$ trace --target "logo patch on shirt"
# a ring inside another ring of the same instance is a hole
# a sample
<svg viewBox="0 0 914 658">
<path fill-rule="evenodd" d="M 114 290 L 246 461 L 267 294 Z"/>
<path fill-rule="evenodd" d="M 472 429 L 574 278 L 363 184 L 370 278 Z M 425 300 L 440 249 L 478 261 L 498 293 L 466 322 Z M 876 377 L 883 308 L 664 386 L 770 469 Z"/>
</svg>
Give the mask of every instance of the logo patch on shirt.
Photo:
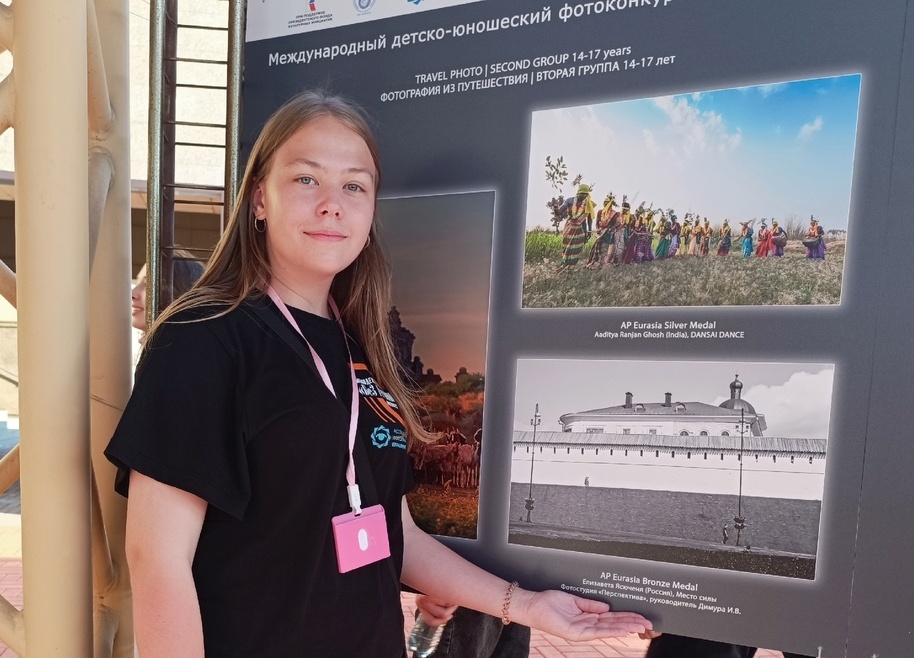
<svg viewBox="0 0 914 658">
<path fill-rule="evenodd" d="M 383 424 L 374 428 L 371 435 L 372 444 L 379 449 L 389 447 L 406 449 L 406 440 L 403 431 L 397 428 L 392 431 Z"/>
<path fill-rule="evenodd" d="M 387 447 L 390 443 L 391 438 L 389 429 L 382 425 L 373 429 L 371 437 L 373 446 L 380 448 Z"/>
</svg>

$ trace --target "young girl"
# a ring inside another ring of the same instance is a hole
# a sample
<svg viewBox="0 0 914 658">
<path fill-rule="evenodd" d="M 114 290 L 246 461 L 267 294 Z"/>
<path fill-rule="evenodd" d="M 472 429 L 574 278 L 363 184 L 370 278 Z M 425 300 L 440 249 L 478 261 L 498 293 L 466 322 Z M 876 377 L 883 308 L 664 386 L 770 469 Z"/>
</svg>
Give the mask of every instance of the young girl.
<svg viewBox="0 0 914 658">
<path fill-rule="evenodd" d="M 399 658 L 405 655 L 399 581 L 447 601 L 573 639 L 618 635 L 650 629 L 650 623 L 635 613 L 610 612 L 607 605 L 555 591 L 529 592 L 473 566 L 416 527 L 402 496 L 412 487 L 405 437 L 426 437 L 399 376 L 388 329 L 389 277 L 372 225 L 380 170 L 375 141 L 361 111 L 339 98 L 309 91 L 292 98 L 270 118 L 252 149 L 233 215 L 199 283 L 164 313 L 149 331 L 133 394 L 106 454 L 119 468 L 118 490 L 128 495 L 127 541 L 138 648 L 142 658 L 258 656 L 365 656 Z M 367 522 L 367 512 L 383 509 L 384 521 L 352 540 L 334 534 L 335 522 Z M 342 564 L 354 554 L 366 563 L 351 569 Z"/>
</svg>

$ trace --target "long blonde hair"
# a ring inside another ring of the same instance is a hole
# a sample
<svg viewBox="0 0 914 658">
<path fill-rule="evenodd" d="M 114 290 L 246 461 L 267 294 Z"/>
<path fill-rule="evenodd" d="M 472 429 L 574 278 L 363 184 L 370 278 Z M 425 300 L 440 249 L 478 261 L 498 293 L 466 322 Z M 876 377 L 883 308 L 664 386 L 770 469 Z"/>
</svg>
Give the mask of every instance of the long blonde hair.
<svg viewBox="0 0 914 658">
<path fill-rule="evenodd" d="M 157 328 L 181 311 L 207 306 L 223 307 L 211 317 L 223 315 L 237 308 L 245 301 L 262 298 L 270 285 L 272 276 L 266 245 L 266 234 L 255 230 L 252 200 L 255 187 L 268 173 L 276 151 L 301 128 L 314 120 L 329 116 L 341 122 L 361 137 L 369 149 L 377 174 L 375 193 L 381 176 L 377 143 L 367 118 L 359 107 L 347 100 L 323 91 L 300 92 L 284 103 L 266 122 L 251 151 L 229 221 L 202 276 L 193 288 L 167 308 L 149 330 L 148 345 Z M 343 322 L 356 336 L 378 381 L 398 402 L 409 436 L 414 439 L 429 440 L 433 437 L 421 424 L 416 408 L 415 393 L 403 383 L 392 340 L 388 313 L 391 306 L 389 265 L 380 247 L 374 224 L 369 233 L 370 241 L 351 265 L 334 277 L 330 292 L 339 306 Z"/>
</svg>

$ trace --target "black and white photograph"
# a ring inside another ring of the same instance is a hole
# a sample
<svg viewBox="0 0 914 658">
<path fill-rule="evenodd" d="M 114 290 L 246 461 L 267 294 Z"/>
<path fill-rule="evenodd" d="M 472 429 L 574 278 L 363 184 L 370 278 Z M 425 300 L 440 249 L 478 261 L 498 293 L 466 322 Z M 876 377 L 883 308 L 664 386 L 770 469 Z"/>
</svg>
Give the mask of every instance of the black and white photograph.
<svg viewBox="0 0 914 658">
<path fill-rule="evenodd" d="M 517 362 L 508 536 L 510 543 L 814 580 L 823 494 L 834 365 L 828 364 L 733 362 L 685 362 L 522 359 Z"/>
</svg>

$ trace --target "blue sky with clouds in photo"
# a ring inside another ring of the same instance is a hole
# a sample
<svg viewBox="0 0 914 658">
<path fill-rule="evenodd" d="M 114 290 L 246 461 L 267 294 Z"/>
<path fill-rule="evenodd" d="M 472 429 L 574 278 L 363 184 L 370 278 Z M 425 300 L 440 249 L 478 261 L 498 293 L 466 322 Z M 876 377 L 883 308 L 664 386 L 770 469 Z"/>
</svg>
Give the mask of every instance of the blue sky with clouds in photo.
<svg viewBox="0 0 914 658">
<path fill-rule="evenodd" d="M 861 81 L 860 74 L 831 77 L 540 111 L 532 115 L 526 228 L 549 225 L 546 201 L 556 194 L 545 177 L 545 158 L 564 156 L 570 179 L 579 173 L 593 186 L 598 204 L 612 190 L 620 201 L 624 193 L 635 206 L 643 200 L 655 207 L 674 208 L 680 219 L 689 211 L 709 217 L 714 225 L 727 218 L 733 222 L 765 217 L 785 221 L 792 216 L 805 225 L 811 213 L 821 220 L 826 229 L 847 229 Z M 569 182 L 561 191 L 566 196 L 574 191 Z"/>
</svg>

